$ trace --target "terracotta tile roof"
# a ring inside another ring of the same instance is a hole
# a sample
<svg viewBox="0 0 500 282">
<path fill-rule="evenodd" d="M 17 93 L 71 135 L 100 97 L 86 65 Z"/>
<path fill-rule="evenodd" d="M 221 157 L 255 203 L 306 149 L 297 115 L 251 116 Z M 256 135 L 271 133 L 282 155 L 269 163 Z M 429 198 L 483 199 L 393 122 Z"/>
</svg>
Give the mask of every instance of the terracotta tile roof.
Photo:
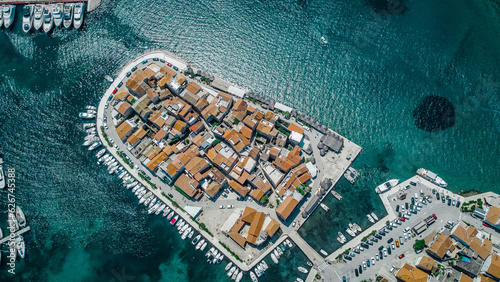
<svg viewBox="0 0 500 282">
<path fill-rule="evenodd" d="M 147 78 L 150 78 L 155 75 L 155 72 L 149 68 L 147 68 L 143 71 L 143 75 Z"/>
<path fill-rule="evenodd" d="M 175 185 L 179 188 L 190 197 L 192 197 L 197 193 L 196 188 L 197 188 L 199 184 L 195 179 L 189 178 L 186 174 L 182 173 L 179 177 L 175 183 Z"/>
<path fill-rule="evenodd" d="M 495 206 L 491 206 L 485 218 L 485 220 L 491 223 L 496 225 L 499 224 L 500 218 L 500 208 Z"/>
<path fill-rule="evenodd" d="M 215 181 L 211 183 L 210 183 L 208 187 L 205 189 L 205 193 L 207 193 L 211 198 L 215 196 L 219 191 L 222 186 L 216 182 Z"/>
<path fill-rule="evenodd" d="M 146 164 L 146 166 L 150 171 L 154 171 L 159 164 L 163 161 L 169 157 L 165 154 L 166 153 L 161 152 L 152 159 Z"/>
<path fill-rule="evenodd" d="M 158 86 L 162 88 L 166 86 L 165 85 L 172 79 L 167 78 L 169 77 L 163 76 L 157 83 Z"/>
<path fill-rule="evenodd" d="M 244 225 L 246 223 L 239 219 L 238 220 L 235 224 L 231 229 L 228 234 L 232 239 L 242 247 L 244 248 L 246 243 L 246 240 L 239 232 Z"/>
<path fill-rule="evenodd" d="M 166 66 L 163 66 L 160 70 L 161 74 L 162 72 L 166 78 L 170 81 L 172 77 L 173 77 L 178 73 L 172 69 Z"/>
<path fill-rule="evenodd" d="M 129 133 L 133 128 L 129 122 L 125 121 L 117 128 L 116 127 L 116 131 L 120 139 L 121 139 Z"/>
<path fill-rule="evenodd" d="M 268 135 L 269 135 L 274 126 L 274 124 L 269 121 L 265 120 L 261 120 L 258 124 L 257 126 L 257 130 L 263 134 Z"/>
<path fill-rule="evenodd" d="M 138 128 L 127 140 L 127 142 L 128 142 L 133 146 L 146 135 L 147 131 L 142 128 Z"/>
<path fill-rule="evenodd" d="M 491 278 L 492 277 L 487 276 L 482 273 L 479 273 L 478 277 L 479 276 L 481 280 L 479 281 L 484 282 L 495 282 L 497 281 Z"/>
<path fill-rule="evenodd" d="M 247 104 L 245 100 L 243 99 L 238 99 L 235 103 L 233 107 L 233 110 L 242 112 L 247 110 Z"/>
<path fill-rule="evenodd" d="M 465 274 L 463 273 L 462 272 L 459 282 L 473 282 L 473 279 Z M 481 281 L 483 281 L 482 279 Z"/>
<path fill-rule="evenodd" d="M 129 95 L 129 93 L 126 89 L 122 88 L 115 94 L 115 95 L 113 99 L 122 101 L 126 99 L 125 98 Z"/>
<path fill-rule="evenodd" d="M 159 97 L 159 94 L 155 89 L 151 88 L 146 91 L 146 94 L 150 100 L 152 100 L 156 97 Z"/>
<path fill-rule="evenodd" d="M 164 171 L 171 177 L 169 178 L 173 178 L 176 174 L 178 172 L 178 168 L 171 163 L 172 164 L 168 164 L 166 169 L 168 170 Z"/>
<path fill-rule="evenodd" d="M 162 153 L 163 151 L 167 156 L 171 156 L 173 153 L 172 146 L 168 145 L 166 146 L 162 149 Z"/>
<path fill-rule="evenodd" d="M 200 147 L 202 143 L 206 141 L 204 137 L 203 138 L 202 134 L 198 134 L 195 138 L 192 139 L 192 143 L 199 147 Z"/>
<path fill-rule="evenodd" d="M 160 129 L 154 136 L 153 138 L 156 140 L 158 140 L 158 141 L 164 138 L 167 134 L 167 133 L 164 129 Z"/>
<path fill-rule="evenodd" d="M 304 129 L 303 129 L 297 125 L 293 123 L 290 123 L 289 127 L 288 125 L 288 130 L 297 132 L 298 133 L 302 134 L 304 133 Z"/>
<path fill-rule="evenodd" d="M 245 207 L 245 208 L 241 217 L 241 219 L 243 222 L 250 223 L 252 222 L 255 216 L 256 212 L 256 210 L 250 207 Z"/>
<path fill-rule="evenodd" d="M 428 251 L 432 252 L 433 253 L 440 258 L 443 258 L 447 251 L 451 250 L 452 244 L 452 242 L 449 237 L 443 234 L 440 234 L 432 244 L 429 248 Z"/>
<path fill-rule="evenodd" d="M 194 106 L 199 111 L 201 111 L 209 104 L 207 100 L 203 98 L 202 98 L 198 99 L 198 100 Z"/>
<path fill-rule="evenodd" d="M 248 193 L 250 190 L 249 188 L 241 185 L 237 182 L 234 180 L 230 180 L 229 185 L 232 188 L 239 194 L 243 197 L 245 197 Z"/>
<path fill-rule="evenodd" d="M 209 165 L 207 161 L 204 159 L 200 157 L 195 157 L 191 159 L 190 159 L 188 163 L 185 166 L 185 170 L 191 174 L 192 175 L 194 175 L 200 172 Z"/>
<path fill-rule="evenodd" d="M 182 84 L 186 81 L 186 78 L 185 77 L 181 75 L 182 76 L 180 76 L 176 79 L 177 83 L 181 85 Z"/>
<path fill-rule="evenodd" d="M 432 271 L 433 265 L 434 267 L 435 260 L 427 256 L 423 256 L 420 261 L 418 265 L 421 269 L 423 269 L 429 272 Z"/>
<path fill-rule="evenodd" d="M 265 119 L 270 120 L 276 115 L 271 111 L 267 111 L 265 115 L 264 116 Z"/>
<path fill-rule="evenodd" d="M 264 230 L 264 232 L 266 232 L 271 238 L 274 235 L 279 228 L 280 227 L 280 223 L 274 219 L 271 219 L 271 221 L 266 227 Z"/>
<path fill-rule="evenodd" d="M 258 148 L 254 147 L 250 150 L 249 155 L 249 156 L 253 158 L 254 160 L 258 160 L 259 154 L 260 154 L 260 150 Z"/>
<path fill-rule="evenodd" d="M 278 157 L 280 152 L 280 149 L 276 147 L 272 147 L 269 151 L 269 155 L 271 156 Z"/>
<path fill-rule="evenodd" d="M 287 219 L 293 211 L 298 204 L 298 201 L 291 196 L 288 196 L 279 206 L 276 210 L 276 213 L 281 216 L 282 219 L 287 220 Z"/>
<path fill-rule="evenodd" d="M 191 82 L 184 88 L 194 94 L 196 94 L 201 88 L 201 86 L 194 82 Z"/>
<path fill-rule="evenodd" d="M 491 256 L 491 263 L 486 272 L 491 275 L 497 278 L 500 278 L 500 257 L 498 254 L 494 253 L 492 253 Z"/>
<path fill-rule="evenodd" d="M 201 113 L 204 119 L 206 120 L 211 116 L 216 117 L 219 111 L 217 107 L 213 104 L 211 104 L 204 108 L 204 109 Z"/>
<path fill-rule="evenodd" d="M 266 215 L 264 213 L 260 212 L 256 212 L 256 214 L 253 220 L 250 225 L 250 228 L 248 232 L 249 235 L 254 235 L 252 236 L 258 237 L 262 228 Z"/>
<path fill-rule="evenodd" d="M 410 265 L 405 263 L 401 269 L 398 272 L 396 276 L 399 280 L 407 282 L 426 282 L 428 278 L 428 274 Z"/>
<path fill-rule="evenodd" d="M 129 103 L 125 102 L 121 104 L 117 110 L 120 114 L 125 115 L 126 111 L 132 106 Z"/>
<path fill-rule="evenodd" d="M 178 120 L 174 125 L 173 127 L 180 132 L 182 131 L 182 130 L 186 125 L 186 123 L 184 121 Z"/>
<path fill-rule="evenodd" d="M 465 242 L 465 244 L 470 245 L 472 241 L 472 238 L 474 238 L 478 232 L 477 231 L 473 226 L 467 226 L 465 227 L 460 224 L 459 224 L 451 235 Z"/>
<path fill-rule="evenodd" d="M 478 238 L 474 237 L 470 245 L 470 248 L 480 256 L 484 260 L 488 257 L 491 252 L 492 248 L 492 242 L 486 238 L 482 243 Z"/>
</svg>

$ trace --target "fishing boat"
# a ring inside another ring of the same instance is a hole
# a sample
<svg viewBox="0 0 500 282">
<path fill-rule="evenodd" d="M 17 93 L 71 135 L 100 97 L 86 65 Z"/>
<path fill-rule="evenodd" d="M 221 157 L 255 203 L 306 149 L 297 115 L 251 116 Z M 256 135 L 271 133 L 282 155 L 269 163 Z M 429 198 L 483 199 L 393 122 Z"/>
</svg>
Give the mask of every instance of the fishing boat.
<svg viewBox="0 0 500 282">
<path fill-rule="evenodd" d="M 237 275 L 236 281 L 235 279 L 236 282 L 240 282 L 243 277 L 243 271 L 239 271 L 241 272 Z"/>
<path fill-rule="evenodd" d="M 15 10 L 16 6 L 14 5 L 4 5 L 3 10 L 3 19 L 4 27 L 7 28 L 8 28 L 13 24 L 15 16 Z"/>
<path fill-rule="evenodd" d="M 354 223 L 353 224 L 354 228 L 359 232 L 363 231 L 362 230 L 360 226 L 358 224 Z"/>
<path fill-rule="evenodd" d="M 33 21 L 33 13 L 34 5 L 30 4 L 31 5 L 26 5 L 23 7 L 23 11 L 22 26 L 24 32 L 27 33 L 31 30 Z"/>
<path fill-rule="evenodd" d="M 0 189 L 4 189 L 5 187 L 5 179 L 3 169 L 3 159 L 4 158 L 0 157 Z"/>
<path fill-rule="evenodd" d="M 254 282 L 258 282 L 258 280 L 255 274 L 251 271 L 250 272 L 250 276 L 252 281 Z"/>
<path fill-rule="evenodd" d="M 236 266 L 232 266 L 228 272 L 227 271 L 227 276 L 230 277 L 231 277 L 236 269 Z"/>
<path fill-rule="evenodd" d="M 53 6 L 52 12 L 54 20 L 54 24 L 56 27 L 60 27 L 62 25 L 63 19 L 63 3 L 58 3 L 54 5 Z"/>
<path fill-rule="evenodd" d="M 347 234 L 348 233 L 350 236 L 355 237 L 356 236 L 354 232 L 352 231 L 350 231 L 352 230 L 348 228 L 345 230 Z"/>
<path fill-rule="evenodd" d="M 25 216 L 23 212 L 19 206 L 20 205 L 16 205 L 16 218 L 21 229 L 22 228 L 26 226 L 26 220 Z"/>
<path fill-rule="evenodd" d="M 277 263 L 278 265 L 279 261 L 274 253 L 271 253 L 271 258 L 276 265 Z"/>
<path fill-rule="evenodd" d="M 76 29 L 79 29 L 81 26 L 83 22 L 84 10 L 83 11 L 84 4 L 82 3 L 76 3 L 74 7 L 74 19 L 73 24 Z"/>
<path fill-rule="evenodd" d="M 358 171 L 351 167 L 349 167 L 344 174 L 344 177 L 352 184 L 354 184 L 355 181 L 359 176 L 360 175 Z"/>
<path fill-rule="evenodd" d="M 299 271 L 306 274 L 307 272 L 308 274 L 308 270 L 304 268 L 299 266 L 298 269 Z"/>
<path fill-rule="evenodd" d="M 23 258 L 25 257 L 25 243 L 23 237 L 19 236 L 15 238 L 16 247 L 17 251 L 20 257 Z"/>
<path fill-rule="evenodd" d="M 372 223 L 375 223 L 375 221 L 370 214 L 367 214 L 367 216 L 368 220 Z"/>
<path fill-rule="evenodd" d="M 178 215 L 177 215 L 171 219 L 170 222 L 171 225 L 175 225 L 175 223 L 176 223 L 178 219 Z"/>
<path fill-rule="evenodd" d="M 339 231 L 338 234 L 339 238 L 343 239 L 341 240 L 345 242 L 347 241 L 347 240 L 345 236 Z"/>
<path fill-rule="evenodd" d="M 447 187 L 447 183 L 440 177 L 436 174 L 428 170 L 423 168 L 419 168 L 416 173 L 425 179 L 428 180 L 433 183 L 441 187 L 445 188 Z"/>
<path fill-rule="evenodd" d="M 42 27 L 43 21 L 43 17 L 44 5 L 40 4 L 36 4 L 34 7 L 33 20 L 33 26 L 36 32 L 38 30 Z"/>
<path fill-rule="evenodd" d="M 339 193 L 334 190 L 331 191 L 331 192 L 335 198 L 339 200 L 339 201 L 343 199 L 343 198 Z"/>
<path fill-rule="evenodd" d="M 357 231 L 353 224 L 351 223 L 348 224 L 350 230 L 355 234 L 357 233 Z"/>
<path fill-rule="evenodd" d="M 370 214 L 375 221 L 378 221 L 379 220 L 377 216 L 374 212 L 370 212 L 372 213 Z"/>
<path fill-rule="evenodd" d="M 45 33 L 49 33 L 53 26 L 53 18 L 51 13 L 52 5 L 50 4 L 46 5 L 45 4 L 43 15 L 43 30 Z"/>
<path fill-rule="evenodd" d="M 325 211 L 329 211 L 329 207 L 324 204 L 325 203 L 320 203 L 320 205 Z"/>
<path fill-rule="evenodd" d="M 63 26 L 68 29 L 70 28 L 73 21 L 73 8 L 74 4 L 72 3 L 66 3 L 65 5 L 64 3 L 63 14 Z"/>
<path fill-rule="evenodd" d="M 377 186 L 375 190 L 376 190 L 376 193 L 380 194 L 385 192 L 388 191 L 394 187 L 399 183 L 399 179 L 392 179 L 390 180 L 385 182 Z"/>
<path fill-rule="evenodd" d="M 203 243 L 200 249 L 200 251 L 204 251 L 204 250 L 206 247 L 208 243 L 207 242 L 206 243 L 204 239 L 203 242 Z"/>
</svg>

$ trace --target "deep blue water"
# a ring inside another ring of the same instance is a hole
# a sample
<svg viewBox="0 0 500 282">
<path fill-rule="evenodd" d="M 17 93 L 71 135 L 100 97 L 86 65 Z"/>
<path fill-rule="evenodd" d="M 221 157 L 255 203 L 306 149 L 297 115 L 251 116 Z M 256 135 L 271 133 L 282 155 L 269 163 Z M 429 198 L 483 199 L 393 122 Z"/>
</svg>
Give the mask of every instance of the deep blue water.
<svg viewBox="0 0 500 282">
<path fill-rule="evenodd" d="M 366 212 L 374 210 L 380 215 L 384 212 L 373 192 L 375 185 L 391 178 L 407 179 L 421 166 L 440 174 L 454 191 L 473 189 L 498 192 L 500 109 L 499 81 L 500 51 L 499 3 L 494 1 L 404 1 L 405 13 L 385 13 L 383 17 L 377 16 L 372 2 L 358 1 L 105 1 L 99 9 L 88 15 L 82 31 L 55 31 L 50 37 L 44 34 L 24 35 L 21 30 L 19 6 L 14 30 L 0 32 L 0 146 L 4 153 L 5 166 L 17 169 L 17 201 L 23 208 L 33 231 L 26 235 L 27 259 L 17 264 L 15 277 L 8 276 L 4 258 L 0 267 L 0 280 L 83 281 L 103 281 L 115 279 L 124 271 L 138 281 L 225 281 L 224 265 L 212 266 L 205 264 L 201 253 L 193 253 L 191 244 L 181 240 L 162 219 L 148 216 L 117 180 L 95 164 L 95 158 L 81 147 L 83 132 L 77 114 L 86 104 L 96 104 L 108 84 L 103 76 L 116 74 L 127 61 L 148 50 L 166 49 L 213 74 L 305 112 L 363 147 L 363 151 L 354 164 L 365 178 L 357 189 L 342 181 L 336 189 L 346 198 L 342 204 L 329 195 L 327 203 L 353 216 L 352 220 L 363 226 Z M 416 128 L 411 112 L 428 94 L 447 97 L 455 106 L 457 118 L 455 126 L 444 131 L 431 133 Z M 303 255 L 295 250 L 288 263 L 281 261 L 282 270 L 272 267 L 261 281 L 291 281 L 300 274 L 295 267 L 306 263 Z M 347 205 L 347 199 L 358 199 L 363 192 L 370 191 L 359 205 Z M 332 216 L 326 218 L 343 229 L 344 224 Z M 320 36 L 327 38 L 328 44 L 321 43 Z M 6 199 L 6 193 L 0 193 L 0 199 Z"/>
</svg>

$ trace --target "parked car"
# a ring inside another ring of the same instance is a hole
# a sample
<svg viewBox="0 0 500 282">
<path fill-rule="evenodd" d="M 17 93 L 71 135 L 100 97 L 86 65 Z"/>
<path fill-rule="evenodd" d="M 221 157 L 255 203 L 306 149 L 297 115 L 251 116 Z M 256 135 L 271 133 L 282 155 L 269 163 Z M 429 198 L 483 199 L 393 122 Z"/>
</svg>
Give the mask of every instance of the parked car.
<svg viewBox="0 0 500 282">
<path fill-rule="evenodd" d="M 395 248 L 395 244 L 393 243 L 392 242 L 391 246 L 394 251 Z"/>
<path fill-rule="evenodd" d="M 231 205 L 227 205 L 227 209 L 231 209 L 234 208 L 234 205 L 230 204 Z"/>
<path fill-rule="evenodd" d="M 377 254 L 375 255 L 376 261 L 379 261 L 379 255 Z"/>
<path fill-rule="evenodd" d="M 383 252 L 385 258 L 386 256 L 387 258 L 387 251 L 385 248 Z"/>
<path fill-rule="evenodd" d="M 400 221 L 404 222 L 407 220 L 403 217 L 399 218 Z"/>
<path fill-rule="evenodd" d="M 390 256 L 392 252 L 391 249 L 390 245 L 387 246 L 387 251 Z"/>
<path fill-rule="evenodd" d="M 399 247 L 400 246 L 399 241 L 399 240 L 394 241 L 396 242 L 396 247 Z"/>
<path fill-rule="evenodd" d="M 140 63 L 145 64 L 149 61 L 146 59 L 144 60 Z"/>
<path fill-rule="evenodd" d="M 373 256 L 371 259 L 371 264 L 374 265 L 375 265 L 375 260 Z"/>
<path fill-rule="evenodd" d="M 393 242 L 395 240 L 393 238 L 389 238 L 391 239 L 387 240 L 388 245 L 389 244 Z"/>
<path fill-rule="evenodd" d="M 405 233 L 410 231 L 410 227 L 407 227 L 403 230 Z"/>
<path fill-rule="evenodd" d="M 137 66 L 135 66 L 130 70 L 133 72 L 137 70 Z"/>
<path fill-rule="evenodd" d="M 400 206 L 398 204 L 396 207 L 396 212 L 399 212 Z"/>
<path fill-rule="evenodd" d="M 454 198 L 452 204 L 454 206 L 456 206 L 456 200 Z"/>
<path fill-rule="evenodd" d="M 168 192 L 168 196 L 172 198 L 174 197 L 173 194 L 169 193 Z"/>
<path fill-rule="evenodd" d="M 359 275 L 358 269 L 355 269 L 355 276 L 358 277 Z"/>
<path fill-rule="evenodd" d="M 363 264 L 363 269 L 366 269 L 366 262 L 363 261 L 362 266 Z"/>
<path fill-rule="evenodd" d="M 115 88 L 112 93 L 112 94 L 116 94 L 118 90 L 119 89 Z"/>
<path fill-rule="evenodd" d="M 123 84 L 122 80 L 120 83 L 119 81 L 119 84 L 117 86 L 119 89 Z"/>
<path fill-rule="evenodd" d="M 381 246 L 377 249 L 380 251 L 382 251 L 384 247 L 382 246 Z"/>
<path fill-rule="evenodd" d="M 437 200 L 440 200 L 440 196 L 439 193 L 436 193 L 436 196 Z"/>
<path fill-rule="evenodd" d="M 401 255 L 397 257 L 400 259 L 401 259 L 405 257 L 404 253 L 403 255 L 402 253 Z"/>
<path fill-rule="evenodd" d="M 219 209 L 225 209 L 225 206 L 221 205 L 220 205 Z"/>
<path fill-rule="evenodd" d="M 449 197 L 447 202 L 448 206 L 450 206 L 452 202 L 450 198 Z"/>
<path fill-rule="evenodd" d="M 390 269 L 391 274 L 393 271 L 394 273 L 394 271 L 396 267 L 393 265 Z M 356 274 L 356 276 L 357 276 L 357 275 Z"/>
<path fill-rule="evenodd" d="M 169 63 L 167 63 L 167 66 L 172 67 L 172 65 L 169 61 Z"/>
<path fill-rule="evenodd" d="M 131 75 L 131 72 L 127 72 L 126 75 L 128 77 L 132 76 Z"/>
<path fill-rule="evenodd" d="M 445 198 L 443 193 L 441 193 L 441 199 L 444 204 L 445 202 Z"/>
<path fill-rule="evenodd" d="M 411 185 L 416 186 L 416 183 L 411 181 L 410 182 Z"/>
<path fill-rule="evenodd" d="M 405 204 L 405 208 L 408 209 L 409 207 L 409 205 L 407 201 Z"/>
<path fill-rule="evenodd" d="M 437 216 L 434 214 L 431 215 L 435 218 L 433 219 L 437 219 Z"/>
<path fill-rule="evenodd" d="M 295 221 L 292 222 L 292 227 L 295 227 L 297 222 Z"/>
<path fill-rule="evenodd" d="M 459 208 L 461 203 L 460 200 L 458 200 L 456 206 L 458 208 Z"/>
<path fill-rule="evenodd" d="M 367 267 L 370 267 L 370 261 L 368 258 L 366 261 Z"/>
<path fill-rule="evenodd" d="M 381 260 L 383 259 L 383 255 L 382 251 L 379 251 L 379 256 Z"/>
<path fill-rule="evenodd" d="M 432 203 L 432 201 L 430 197 L 428 197 L 426 198 L 427 202 Z"/>
</svg>

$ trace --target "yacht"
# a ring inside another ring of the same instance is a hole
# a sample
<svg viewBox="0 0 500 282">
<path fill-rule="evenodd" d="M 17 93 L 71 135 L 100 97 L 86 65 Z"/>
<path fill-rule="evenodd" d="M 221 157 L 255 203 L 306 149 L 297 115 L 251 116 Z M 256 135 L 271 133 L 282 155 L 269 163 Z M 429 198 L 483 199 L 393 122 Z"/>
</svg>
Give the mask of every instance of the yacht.
<svg viewBox="0 0 500 282">
<path fill-rule="evenodd" d="M 163 212 L 163 217 L 165 217 L 169 214 L 170 210 L 170 207 L 166 206 Z"/>
<path fill-rule="evenodd" d="M 5 187 L 5 179 L 3 169 L 3 160 L 0 156 L 0 189 L 4 189 Z"/>
<path fill-rule="evenodd" d="M 346 232 L 347 233 L 351 236 L 354 237 L 356 236 L 354 232 L 350 231 L 352 230 L 348 228 L 345 230 Z"/>
<path fill-rule="evenodd" d="M 95 118 L 95 114 L 90 114 L 85 112 L 81 112 L 80 114 L 79 112 L 79 117 L 85 119 L 91 119 Z M 44 31 L 45 29 L 45 21 L 44 23 Z"/>
<path fill-rule="evenodd" d="M 273 253 L 271 253 L 271 257 L 274 263 L 276 264 L 280 263 L 279 262 L 275 254 Z"/>
<path fill-rule="evenodd" d="M 379 220 L 376 214 L 372 212 L 371 214 L 370 214 L 375 221 L 378 221 Z"/>
<path fill-rule="evenodd" d="M 36 32 L 38 30 L 42 27 L 43 21 L 43 16 L 44 6 L 41 4 L 37 4 L 34 6 L 33 21 L 33 26 Z"/>
<path fill-rule="evenodd" d="M 338 239 L 339 243 L 343 244 L 347 241 L 341 239 L 340 237 L 337 237 L 337 241 Z"/>
<path fill-rule="evenodd" d="M 56 27 L 60 27 L 62 25 L 63 17 L 62 11 L 63 9 L 63 3 L 58 3 L 54 5 L 53 6 L 52 12 L 54 20 L 54 24 Z"/>
<path fill-rule="evenodd" d="M 353 224 L 351 223 L 348 224 L 350 230 L 355 234 L 357 233 L 357 231 Z"/>
<path fill-rule="evenodd" d="M 64 3 L 63 14 L 63 26 L 68 29 L 70 28 L 73 21 L 73 8 L 74 4 L 70 3 L 66 3 L 65 5 Z"/>
<path fill-rule="evenodd" d="M 390 189 L 394 187 L 399 183 L 399 179 L 392 179 L 390 180 L 385 182 L 381 184 L 376 187 L 376 193 L 380 194 L 390 190 Z"/>
<path fill-rule="evenodd" d="M 20 228 L 24 228 L 26 225 L 26 219 L 24 214 L 20 207 L 17 204 L 16 206 L 16 218 L 20 227 Z"/>
<path fill-rule="evenodd" d="M 3 18 L 3 5 L 0 5 L 0 29 L 3 25 L 3 21 L 4 23 Z M 1 255 L 0 257 L 1 259 Z"/>
<path fill-rule="evenodd" d="M 139 201 L 139 204 L 141 204 L 145 202 L 145 201 L 149 199 L 149 198 L 152 194 L 152 192 L 149 192 L 143 196 Z"/>
<path fill-rule="evenodd" d="M 232 280 L 235 280 L 236 279 L 238 275 L 240 270 L 238 269 L 237 268 L 231 277 Z"/>
<path fill-rule="evenodd" d="M 346 242 L 347 241 L 345 236 L 339 231 L 338 234 L 339 238 L 343 240 L 342 241 Z"/>
<path fill-rule="evenodd" d="M 83 3 L 76 3 L 74 7 L 74 21 L 73 23 L 75 28 L 78 29 L 81 27 L 83 20 L 84 11 L 83 8 Z"/>
<path fill-rule="evenodd" d="M 144 205 L 147 206 L 149 205 L 151 201 L 155 199 L 155 197 L 151 197 L 147 196 L 150 198 L 146 198 L 146 197 L 145 195 L 145 200 Z M 142 201 L 138 202 L 141 203 L 141 202 Z"/>
<path fill-rule="evenodd" d="M 237 275 L 236 281 L 235 279 L 236 282 L 240 282 L 243 277 L 243 271 L 239 271 L 241 272 Z"/>
<path fill-rule="evenodd" d="M 298 270 L 303 273 L 308 273 L 308 270 L 302 267 L 298 267 Z"/>
<path fill-rule="evenodd" d="M 155 215 L 159 215 L 163 210 L 166 206 L 167 205 L 163 204 L 155 211 Z"/>
<path fill-rule="evenodd" d="M 33 21 L 33 12 L 34 6 L 32 5 L 25 5 L 23 9 L 23 13 L 22 26 L 24 32 L 27 33 L 31 30 Z"/>
<path fill-rule="evenodd" d="M 24 258 L 25 256 L 25 244 L 24 240 L 21 236 L 17 236 L 15 240 L 16 244 L 16 248 L 18 253 L 21 258 Z"/>
<path fill-rule="evenodd" d="M 53 18 L 51 13 L 52 5 L 48 4 L 50 5 L 46 5 L 43 14 L 43 30 L 45 33 L 49 33 L 51 30 L 53 26 Z"/>
<path fill-rule="evenodd" d="M 258 282 L 258 280 L 255 274 L 251 271 L 250 272 L 250 276 L 252 280 L 252 282 Z"/>
<path fill-rule="evenodd" d="M 325 211 L 329 211 L 329 207 L 323 203 L 320 203 L 320 205 Z"/>
<path fill-rule="evenodd" d="M 96 152 L 96 157 L 99 158 L 103 155 L 104 155 L 104 154 L 106 151 L 106 149 L 101 149 L 97 154 Z"/>
<path fill-rule="evenodd" d="M 13 24 L 15 16 L 15 5 L 4 5 L 3 10 L 3 19 L 4 27 L 7 28 L 8 28 Z"/>
<path fill-rule="evenodd" d="M 201 237 L 201 235 L 198 235 L 193 239 L 192 244 L 195 245 L 196 245 Z M 227 272 L 227 269 L 226 270 Z"/>
<path fill-rule="evenodd" d="M 367 216 L 368 220 L 372 223 L 375 223 L 375 221 L 370 214 L 367 214 Z"/>
<path fill-rule="evenodd" d="M 89 151 L 93 151 L 94 150 L 102 145 L 101 142 L 97 141 L 88 148 Z"/>
<path fill-rule="evenodd" d="M 194 230 L 191 230 L 188 235 L 187 237 L 190 239 L 192 238 L 194 234 Z M 222 257 L 223 259 L 223 256 Z"/>
<path fill-rule="evenodd" d="M 428 170 L 423 168 L 419 168 L 416 173 L 425 179 L 428 180 L 433 183 L 441 187 L 445 188 L 447 187 L 447 183 L 440 177 L 436 174 Z M 5 14 L 4 17 L 5 19 Z"/>
<path fill-rule="evenodd" d="M 200 248 L 200 251 L 204 251 L 204 250 L 207 246 L 208 243 L 203 239 L 202 242 L 203 242 Z"/>
<path fill-rule="evenodd" d="M 174 210 L 173 212 L 172 210 L 167 217 L 167 220 L 171 220 L 172 218 L 175 214 Z"/>
</svg>

